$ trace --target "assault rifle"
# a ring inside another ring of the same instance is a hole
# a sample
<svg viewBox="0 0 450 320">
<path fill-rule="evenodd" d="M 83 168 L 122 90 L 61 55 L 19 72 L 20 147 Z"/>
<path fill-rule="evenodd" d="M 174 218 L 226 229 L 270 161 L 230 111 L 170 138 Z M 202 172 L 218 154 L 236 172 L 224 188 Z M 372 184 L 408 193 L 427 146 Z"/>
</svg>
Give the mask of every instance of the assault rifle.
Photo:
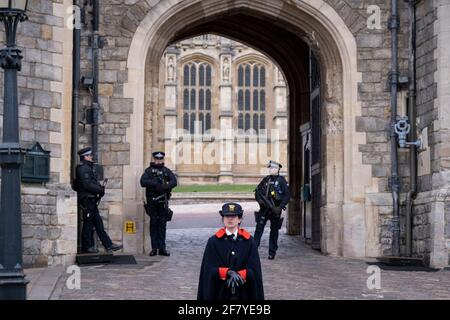
<svg viewBox="0 0 450 320">
<path fill-rule="evenodd" d="M 257 200 L 260 199 L 262 200 L 264 206 L 268 209 L 273 212 L 276 207 L 272 199 L 269 200 L 266 196 L 261 190 L 257 188 L 255 191 L 256 198 Z"/>
<path fill-rule="evenodd" d="M 273 200 L 270 196 L 266 196 L 261 190 L 257 188 L 255 191 L 256 198 L 259 204 L 265 207 L 267 209 L 263 212 L 258 212 L 257 215 L 255 211 L 256 218 L 257 222 L 259 219 L 259 217 L 264 216 L 271 213 L 276 217 L 280 217 L 281 215 L 281 208 L 278 208 L 273 201 Z"/>
</svg>

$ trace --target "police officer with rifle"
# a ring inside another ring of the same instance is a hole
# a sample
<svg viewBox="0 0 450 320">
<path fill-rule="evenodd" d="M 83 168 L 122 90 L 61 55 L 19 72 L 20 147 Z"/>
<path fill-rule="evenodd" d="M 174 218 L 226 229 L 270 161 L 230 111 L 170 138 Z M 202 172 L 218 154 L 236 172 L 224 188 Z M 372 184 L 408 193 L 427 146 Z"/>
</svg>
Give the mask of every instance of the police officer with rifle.
<svg viewBox="0 0 450 320">
<path fill-rule="evenodd" d="M 172 212 L 168 205 L 168 200 L 170 199 L 171 191 L 177 184 L 177 179 L 171 170 L 164 166 L 164 162 L 165 152 L 152 152 L 153 160 L 145 171 L 141 177 L 140 183 L 142 187 L 146 188 L 146 194 L 147 204 L 144 203 L 144 207 L 147 214 L 150 218 L 150 233 L 152 250 L 149 255 L 154 256 L 158 254 L 164 256 L 169 256 L 170 254 L 166 249 L 166 229 L 167 221 L 170 221 L 172 217 Z"/>
<path fill-rule="evenodd" d="M 97 233 L 103 245 L 108 252 L 115 251 L 122 249 L 123 245 L 114 244 L 105 230 L 102 219 L 99 213 L 98 206 L 101 199 L 105 194 L 106 179 L 103 185 L 99 183 L 93 160 L 92 148 L 88 147 L 77 151 L 81 162 L 76 169 L 76 177 L 74 183 L 74 188 L 78 196 L 78 206 L 81 211 L 83 222 L 81 238 L 81 253 L 99 253 L 95 247 L 94 238 L 94 228 Z"/>
<path fill-rule="evenodd" d="M 284 218 L 281 217 L 282 210 L 285 210 L 290 198 L 290 194 L 288 185 L 284 177 L 280 176 L 279 172 L 283 165 L 271 160 L 268 165 L 270 173 L 268 176 L 264 177 L 255 190 L 255 198 L 260 206 L 260 210 L 255 212 L 256 228 L 254 236 L 256 244 L 259 247 L 261 237 L 264 231 L 265 226 L 268 220 L 270 220 L 269 254 L 268 259 L 272 260 L 275 256 L 278 248 L 278 237 Z"/>
</svg>

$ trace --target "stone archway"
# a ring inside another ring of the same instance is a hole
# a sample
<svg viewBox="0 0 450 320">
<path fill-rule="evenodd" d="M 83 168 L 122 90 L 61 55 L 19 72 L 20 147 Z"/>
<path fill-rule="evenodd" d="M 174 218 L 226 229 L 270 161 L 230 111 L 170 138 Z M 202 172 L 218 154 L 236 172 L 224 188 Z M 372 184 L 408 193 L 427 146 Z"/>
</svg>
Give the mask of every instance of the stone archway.
<svg viewBox="0 0 450 320">
<path fill-rule="evenodd" d="M 127 130 L 127 139 L 130 143 L 130 165 L 124 167 L 123 196 L 123 209 L 135 212 L 141 205 L 142 191 L 139 185 L 139 178 L 146 162 L 144 155 L 144 115 L 146 95 L 152 106 L 158 103 L 158 80 L 160 58 L 165 49 L 171 42 L 206 31 L 223 35 L 251 45 L 274 59 L 283 71 L 289 85 L 289 119 L 301 119 L 301 109 L 295 107 L 307 103 L 307 81 L 297 74 L 307 70 L 296 58 L 299 52 L 305 53 L 309 44 L 317 54 L 322 68 L 325 123 L 322 172 L 322 253 L 350 256 L 377 255 L 377 233 L 372 230 L 377 226 L 366 221 L 370 218 L 370 208 L 365 206 L 365 187 L 370 185 L 370 168 L 363 165 L 357 145 L 365 143 L 365 135 L 355 131 L 355 117 L 360 115 L 360 106 L 357 100 L 357 84 L 362 80 L 357 70 L 357 54 L 355 38 L 335 10 L 322 0 L 296 1 L 287 2 L 277 0 L 268 2 L 261 0 L 222 1 L 218 0 L 190 1 L 180 1 L 160 2 L 144 17 L 134 35 L 128 55 L 128 82 L 124 86 L 124 97 L 133 98 L 133 112 L 131 116 L 131 126 Z M 290 120 L 289 130 L 290 148 L 290 169 L 295 167 L 295 142 L 299 139 L 298 124 Z M 299 226 L 294 213 L 300 208 L 294 199 L 290 205 L 288 232 L 295 233 Z M 246 28 L 242 28 L 242 21 L 254 22 Z M 293 183 L 294 198 L 298 196 L 297 185 Z M 298 173 L 292 169 L 289 176 L 298 177 Z M 240 29 L 236 27 L 239 20 Z"/>
</svg>

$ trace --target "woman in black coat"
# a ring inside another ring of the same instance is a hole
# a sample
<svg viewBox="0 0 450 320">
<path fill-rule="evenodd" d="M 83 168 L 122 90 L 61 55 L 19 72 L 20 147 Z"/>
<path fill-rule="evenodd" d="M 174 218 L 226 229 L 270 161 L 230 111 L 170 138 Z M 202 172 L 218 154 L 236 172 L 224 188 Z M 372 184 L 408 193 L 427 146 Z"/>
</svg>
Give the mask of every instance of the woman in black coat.
<svg viewBox="0 0 450 320">
<path fill-rule="evenodd" d="M 264 300 L 264 293 L 260 260 L 257 247 L 252 236 L 245 230 L 239 227 L 243 213 L 241 206 L 236 203 L 228 203 L 223 205 L 222 209 L 219 213 L 223 216 L 224 227 L 208 240 L 205 250 L 202 262 L 197 296 L 198 300 Z"/>
</svg>

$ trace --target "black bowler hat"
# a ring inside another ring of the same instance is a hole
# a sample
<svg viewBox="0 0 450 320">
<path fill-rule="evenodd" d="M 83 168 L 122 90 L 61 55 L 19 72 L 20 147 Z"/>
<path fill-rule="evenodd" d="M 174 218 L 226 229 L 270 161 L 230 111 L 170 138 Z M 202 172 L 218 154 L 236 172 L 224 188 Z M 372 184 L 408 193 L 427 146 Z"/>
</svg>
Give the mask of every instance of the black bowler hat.
<svg viewBox="0 0 450 320">
<path fill-rule="evenodd" d="M 219 212 L 222 217 L 225 216 L 238 216 L 240 219 L 243 215 L 243 210 L 241 206 L 237 203 L 226 203 L 222 206 L 222 210 L 219 211 Z"/>
<path fill-rule="evenodd" d="M 78 155 L 80 156 L 84 156 L 92 154 L 92 149 L 91 147 L 87 147 L 85 148 L 84 148 L 78 151 Z"/>
<path fill-rule="evenodd" d="M 152 154 L 153 158 L 158 159 L 156 160 L 160 160 L 164 159 L 165 155 L 165 153 L 161 151 L 156 151 L 158 152 L 153 152 Z"/>
</svg>

